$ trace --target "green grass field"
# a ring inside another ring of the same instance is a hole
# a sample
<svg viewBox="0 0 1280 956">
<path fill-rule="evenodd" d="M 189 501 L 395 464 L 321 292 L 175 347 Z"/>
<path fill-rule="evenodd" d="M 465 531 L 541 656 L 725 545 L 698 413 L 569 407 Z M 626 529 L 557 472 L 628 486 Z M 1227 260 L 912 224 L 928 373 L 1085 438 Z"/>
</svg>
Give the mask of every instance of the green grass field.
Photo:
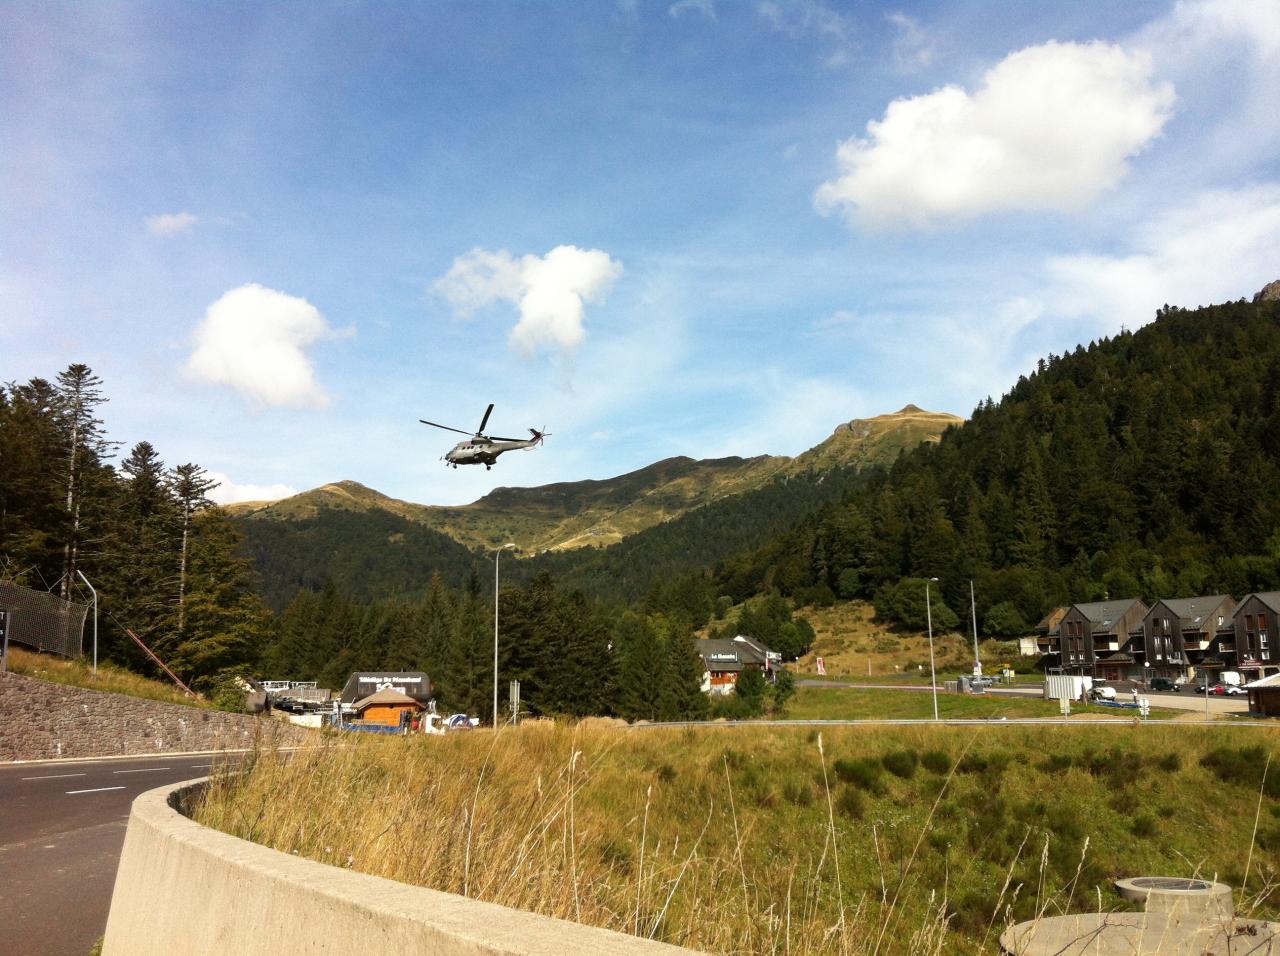
<svg viewBox="0 0 1280 956">
<path fill-rule="evenodd" d="M 774 725 L 612 729 L 538 722 L 513 730 L 431 739 L 359 740 L 282 759 L 264 753 L 247 776 L 220 780 L 197 815 L 205 823 L 292 853 L 395 879 L 724 954 L 826 954 L 936 956 L 994 952 L 997 935 L 1009 921 L 1120 904 L 1111 881 L 1136 873 L 1215 877 L 1238 887 L 1237 910 L 1274 919 L 1280 868 L 1280 738 L 1274 730 L 1229 726 L 1099 724 L 802 728 Z"/>
<path fill-rule="evenodd" d="M 793 719 L 928 719 L 933 717 L 932 695 L 926 690 L 903 690 L 872 688 L 799 687 L 795 696 L 788 704 L 784 716 Z M 945 718 L 1058 717 L 1060 713 L 1058 702 L 992 694 L 967 695 L 940 692 L 938 696 L 939 717 Z M 1072 713 L 1132 718 L 1135 714 L 1131 711 L 1074 704 Z M 1152 708 L 1152 716 L 1175 716 L 1180 711 Z"/>
</svg>

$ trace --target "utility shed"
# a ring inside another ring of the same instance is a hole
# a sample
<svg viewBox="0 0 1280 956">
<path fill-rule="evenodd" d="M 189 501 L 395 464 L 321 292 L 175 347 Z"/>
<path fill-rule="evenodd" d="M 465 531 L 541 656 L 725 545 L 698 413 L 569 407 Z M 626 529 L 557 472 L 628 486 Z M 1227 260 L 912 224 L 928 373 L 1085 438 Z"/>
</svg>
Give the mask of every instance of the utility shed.
<svg viewBox="0 0 1280 956">
<path fill-rule="evenodd" d="M 425 709 L 422 704 L 400 691 L 388 688 L 376 692 L 356 702 L 354 706 L 359 720 L 366 723 L 393 726 L 399 726 L 408 719 L 404 714 L 413 715 L 419 713 Z"/>
<path fill-rule="evenodd" d="M 1280 717 L 1280 674 L 1275 674 L 1243 686 L 1248 695 L 1249 709 L 1251 713 L 1259 716 Z"/>
</svg>

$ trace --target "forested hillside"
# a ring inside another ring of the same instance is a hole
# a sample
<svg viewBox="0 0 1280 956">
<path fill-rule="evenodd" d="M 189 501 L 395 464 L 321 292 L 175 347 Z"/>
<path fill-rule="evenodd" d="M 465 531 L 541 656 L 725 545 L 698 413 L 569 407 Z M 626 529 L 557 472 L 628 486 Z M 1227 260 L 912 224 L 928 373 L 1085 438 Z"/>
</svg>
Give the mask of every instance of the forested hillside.
<svg viewBox="0 0 1280 956">
<path fill-rule="evenodd" d="M 949 608 L 968 610 L 968 581 L 975 578 L 979 619 L 990 634 L 1024 630 L 1053 604 L 1132 595 L 1152 598 L 1274 589 L 1280 574 L 1280 302 L 1239 302 L 1192 310 L 1164 307 L 1152 325 L 1045 359 L 999 402 L 984 401 L 965 425 L 901 458 L 888 472 L 870 473 L 846 499 L 720 568 L 716 586 L 736 599 L 771 588 L 806 601 L 872 596 L 889 616 L 911 613 L 919 578 L 936 577 Z"/>
<path fill-rule="evenodd" d="M 86 365 L 72 364 L 53 383 L 41 378 L 0 386 L 0 578 L 87 604 L 91 593 L 80 578 L 83 574 L 97 590 L 100 598 L 100 655 L 145 671 L 144 657 L 123 632 L 131 628 L 178 672 L 201 687 L 212 687 L 221 676 L 254 661 L 269 633 L 269 615 L 257 593 L 250 562 L 237 554 L 238 537 L 227 516 L 206 498 L 213 484 L 193 462 L 167 468 L 151 444 L 139 441 L 116 467 L 110 461 L 116 450 L 99 415 L 107 400 L 100 380 Z"/>
</svg>

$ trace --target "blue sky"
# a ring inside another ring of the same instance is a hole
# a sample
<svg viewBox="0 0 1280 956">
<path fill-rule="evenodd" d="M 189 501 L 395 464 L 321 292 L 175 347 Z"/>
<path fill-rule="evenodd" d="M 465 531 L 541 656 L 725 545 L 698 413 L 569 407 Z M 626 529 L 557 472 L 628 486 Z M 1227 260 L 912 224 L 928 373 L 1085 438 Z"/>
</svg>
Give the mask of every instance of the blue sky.
<svg viewBox="0 0 1280 956">
<path fill-rule="evenodd" d="M 86 361 L 105 379 L 111 435 L 126 444 L 149 439 L 169 463 L 194 460 L 224 478 L 223 498 L 254 497 L 351 477 L 400 498 L 433 503 L 465 503 L 495 486 L 608 477 L 670 455 L 794 454 L 818 442 L 839 422 L 915 404 L 965 415 L 987 395 L 999 396 L 1042 355 L 1146 322 L 1163 302 L 1190 306 L 1249 295 L 1280 274 L 1280 2 L 1246 0 L 1163 3 L 633 2 L 613 3 L 221 4 L 5 3 L 0 22 L 0 381 L 52 375 L 72 361 Z M 419 417 L 472 428 L 490 400 L 499 435 L 545 425 L 554 435 L 539 452 L 508 454 L 493 472 L 442 467 L 451 436 L 416 424 Z"/>
</svg>

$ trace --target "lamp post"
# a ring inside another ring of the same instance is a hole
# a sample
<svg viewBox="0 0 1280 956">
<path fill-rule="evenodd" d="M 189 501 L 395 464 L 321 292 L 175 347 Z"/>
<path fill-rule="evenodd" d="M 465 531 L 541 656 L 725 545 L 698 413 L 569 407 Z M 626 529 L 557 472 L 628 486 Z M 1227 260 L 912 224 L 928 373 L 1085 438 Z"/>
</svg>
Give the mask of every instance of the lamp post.
<svg viewBox="0 0 1280 956">
<path fill-rule="evenodd" d="M 937 695 L 934 651 L 931 616 L 930 584 L 938 581 L 938 577 L 931 577 L 926 582 L 926 603 L 928 638 L 930 651 L 931 687 L 933 702 L 934 720 L 939 721 L 939 715 Z"/>
<path fill-rule="evenodd" d="M 982 676 L 982 671 L 978 643 L 978 633 L 976 615 L 976 603 L 974 593 L 974 585 L 972 579 L 970 581 L 971 603 L 971 618 L 973 634 L 974 650 L 974 676 Z"/>
<path fill-rule="evenodd" d="M 94 635 L 93 644 L 93 672 L 96 676 L 98 660 L 98 597 L 96 591 L 81 571 L 77 568 L 77 574 L 88 588 L 89 587 L 93 597 L 93 631 Z"/>
<path fill-rule="evenodd" d="M 494 625 L 494 654 L 493 677 L 493 700 L 492 723 L 495 732 L 498 726 L 498 660 L 499 638 L 499 574 L 500 556 L 503 551 L 516 548 L 515 543 L 507 543 L 495 551 Z"/>
</svg>

